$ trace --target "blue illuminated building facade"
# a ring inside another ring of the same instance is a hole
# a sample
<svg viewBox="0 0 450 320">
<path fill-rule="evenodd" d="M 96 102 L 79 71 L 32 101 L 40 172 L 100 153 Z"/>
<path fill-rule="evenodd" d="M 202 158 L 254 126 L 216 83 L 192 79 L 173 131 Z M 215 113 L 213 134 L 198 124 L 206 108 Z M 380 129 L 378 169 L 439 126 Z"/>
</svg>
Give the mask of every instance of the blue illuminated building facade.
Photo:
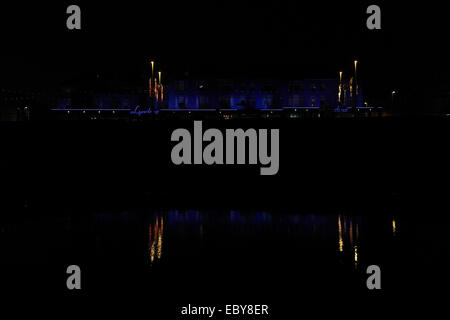
<svg viewBox="0 0 450 320">
<path fill-rule="evenodd" d="M 234 109 L 238 110 L 247 109 L 254 110 L 296 108 L 338 108 L 338 100 L 339 84 L 337 79 L 320 79 L 286 80 L 246 79 L 215 79 L 211 80 L 193 79 L 173 80 L 168 87 L 168 108 L 181 110 L 214 109 Z M 362 98 L 360 93 L 357 106 L 362 106 Z"/>
<path fill-rule="evenodd" d="M 90 90 L 74 87 L 64 89 L 57 97 L 57 106 L 51 109 L 59 114 L 65 114 L 66 116 L 92 119 L 142 116 L 146 114 L 159 114 L 160 112 L 168 114 L 181 114 L 185 111 L 242 111 L 241 114 L 268 110 L 270 115 L 276 111 L 299 112 L 303 111 L 312 115 L 319 115 L 324 112 L 333 113 L 345 113 L 349 110 L 369 109 L 363 103 L 361 87 L 352 86 L 351 82 L 346 83 L 338 79 L 304 79 L 300 80 L 290 79 L 279 80 L 260 78 L 190 78 L 168 80 L 164 85 L 164 91 L 157 99 L 150 97 L 148 88 L 137 85 L 132 87 L 117 86 L 106 88 L 91 85 Z"/>
</svg>

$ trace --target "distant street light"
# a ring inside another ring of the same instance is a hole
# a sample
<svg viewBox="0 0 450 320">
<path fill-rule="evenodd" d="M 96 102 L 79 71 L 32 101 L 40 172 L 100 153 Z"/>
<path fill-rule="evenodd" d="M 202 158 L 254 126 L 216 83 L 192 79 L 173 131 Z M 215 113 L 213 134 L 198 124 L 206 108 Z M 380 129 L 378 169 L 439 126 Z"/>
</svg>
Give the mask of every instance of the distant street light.
<svg viewBox="0 0 450 320">
<path fill-rule="evenodd" d="M 398 92 L 394 90 L 394 92 L 393 90 L 391 94 L 392 100 L 392 109 L 394 106 L 395 96 L 397 93 Z"/>
</svg>

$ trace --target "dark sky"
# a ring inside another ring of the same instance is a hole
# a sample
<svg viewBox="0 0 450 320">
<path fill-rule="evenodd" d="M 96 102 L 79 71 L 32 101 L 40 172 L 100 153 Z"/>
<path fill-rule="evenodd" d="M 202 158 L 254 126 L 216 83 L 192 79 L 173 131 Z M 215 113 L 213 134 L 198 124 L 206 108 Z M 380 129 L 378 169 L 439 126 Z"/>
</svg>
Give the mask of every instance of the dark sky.
<svg viewBox="0 0 450 320">
<path fill-rule="evenodd" d="M 0 29 L 2 41 L 1 60 L 1 82 L 18 86 L 53 85 L 84 74 L 103 73 L 125 78 L 138 74 L 146 67 L 147 59 L 151 57 L 158 61 L 166 74 L 173 75 L 191 71 L 216 76 L 223 75 L 263 75 L 277 78 L 287 75 L 336 77 L 339 70 L 350 71 L 355 57 L 359 60 L 366 93 L 375 97 L 382 90 L 403 87 L 412 92 L 412 87 L 420 83 L 433 87 L 432 80 L 449 71 L 448 20 L 442 2 L 429 2 L 415 5 L 410 2 L 376 2 L 382 8 L 382 31 L 371 31 L 366 28 L 366 6 L 376 3 L 371 1 L 274 1 L 267 3 L 259 1 L 125 1 L 91 1 L 52 2 L 48 1 L 25 1 L 3 4 L 0 13 Z M 82 8 L 82 31 L 68 31 L 66 27 L 66 6 L 77 3 Z"/>
</svg>

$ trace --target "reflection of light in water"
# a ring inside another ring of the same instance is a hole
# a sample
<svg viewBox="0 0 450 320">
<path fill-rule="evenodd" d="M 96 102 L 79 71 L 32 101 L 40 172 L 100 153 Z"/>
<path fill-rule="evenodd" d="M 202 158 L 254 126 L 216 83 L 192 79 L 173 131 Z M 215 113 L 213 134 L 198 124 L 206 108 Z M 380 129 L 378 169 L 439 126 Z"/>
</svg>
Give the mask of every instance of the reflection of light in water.
<svg viewBox="0 0 450 320">
<path fill-rule="evenodd" d="M 392 231 L 395 236 L 396 233 L 396 222 L 394 218 L 392 221 Z"/>
<path fill-rule="evenodd" d="M 338 219 L 338 223 L 339 239 L 339 243 L 338 241 L 339 247 L 339 251 L 342 252 L 343 252 L 343 241 L 342 230 L 341 217 L 339 214 Z"/>
<path fill-rule="evenodd" d="M 163 219 L 161 216 L 160 225 L 160 231 L 158 237 L 158 243 L 157 248 L 158 246 L 157 255 L 158 259 L 161 259 L 162 251 L 162 246 L 163 228 Z"/>
<path fill-rule="evenodd" d="M 344 253 L 344 240 L 348 241 L 349 245 L 347 248 L 355 268 L 357 268 L 359 260 L 359 226 L 357 218 L 352 217 L 348 218 L 344 216 L 338 215 L 338 231 L 339 237 L 338 242 L 339 252 Z M 348 256 L 344 254 L 344 257 Z"/>
<path fill-rule="evenodd" d="M 154 258 L 154 247 L 152 241 L 152 226 L 150 223 L 149 228 L 149 244 L 150 258 L 150 262 L 153 262 Z"/>
<path fill-rule="evenodd" d="M 149 229 L 149 250 L 150 262 L 152 263 L 157 259 L 161 259 L 162 252 L 163 236 L 163 228 L 164 224 L 163 217 L 160 218 L 157 216 L 155 221 L 153 225 L 150 222 Z"/>
</svg>

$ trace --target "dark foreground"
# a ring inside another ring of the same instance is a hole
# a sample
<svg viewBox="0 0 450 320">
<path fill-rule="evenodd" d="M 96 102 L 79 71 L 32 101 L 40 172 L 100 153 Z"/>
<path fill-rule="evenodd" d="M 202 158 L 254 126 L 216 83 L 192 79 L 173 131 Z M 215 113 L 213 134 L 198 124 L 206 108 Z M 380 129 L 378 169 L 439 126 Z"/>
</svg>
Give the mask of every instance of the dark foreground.
<svg viewBox="0 0 450 320">
<path fill-rule="evenodd" d="M 376 314 L 403 314 L 419 308 L 431 309 L 429 302 L 434 301 L 433 311 L 440 306 L 441 290 L 448 285 L 447 273 L 450 254 L 446 237 L 449 224 L 446 197 L 448 193 L 446 142 L 449 128 L 447 119 L 384 119 L 347 121 L 235 122 L 212 123 L 211 126 L 278 127 L 281 133 L 280 173 L 273 177 L 261 177 L 255 168 L 177 168 L 170 164 L 170 134 L 175 127 L 192 127 L 192 122 L 174 123 L 58 123 L 43 127 L 39 125 L 2 125 L 1 129 L 5 142 L 2 160 L 3 183 L 0 225 L 1 276 L 2 290 L 20 305 L 34 303 L 45 308 L 48 304 L 85 313 L 87 306 L 93 306 L 103 314 L 125 310 L 127 316 L 143 311 L 148 318 L 180 319 L 180 308 L 188 304 L 220 306 L 227 304 L 268 304 L 272 311 L 270 319 L 299 318 L 312 312 L 316 317 Z M 66 267 L 73 263 L 82 268 L 82 290 L 74 293 L 66 289 Z M 377 292 L 366 290 L 366 268 L 373 263 L 382 269 L 382 290 Z"/>
<path fill-rule="evenodd" d="M 131 201 L 129 206 L 93 203 L 64 206 L 49 204 L 46 208 L 32 205 L 15 210 L 13 218 L 1 223 L 1 274 L 2 290 L 21 303 L 53 300 L 60 305 L 76 303 L 79 311 L 91 305 L 106 313 L 131 308 L 135 311 L 144 309 L 149 317 L 161 316 L 165 319 L 178 319 L 181 306 L 192 305 L 224 307 L 225 304 L 269 304 L 272 320 L 313 312 L 320 316 L 332 315 L 335 309 L 351 303 L 356 313 L 375 304 L 380 315 L 396 306 L 400 315 L 406 311 L 403 300 L 419 299 L 424 307 L 429 299 L 442 298 L 439 289 L 449 284 L 446 276 L 450 253 L 446 236 L 449 224 L 439 209 L 431 207 L 418 209 L 398 202 L 374 211 L 369 202 L 366 209 L 348 210 L 344 208 L 328 209 L 267 210 L 211 209 L 179 209 L 153 208 L 150 203 Z M 80 265 L 82 272 L 82 291 L 72 293 L 66 289 L 66 267 L 73 264 Z M 373 264 L 379 265 L 382 271 L 382 291 L 369 291 L 366 286 L 366 268 Z"/>
</svg>

